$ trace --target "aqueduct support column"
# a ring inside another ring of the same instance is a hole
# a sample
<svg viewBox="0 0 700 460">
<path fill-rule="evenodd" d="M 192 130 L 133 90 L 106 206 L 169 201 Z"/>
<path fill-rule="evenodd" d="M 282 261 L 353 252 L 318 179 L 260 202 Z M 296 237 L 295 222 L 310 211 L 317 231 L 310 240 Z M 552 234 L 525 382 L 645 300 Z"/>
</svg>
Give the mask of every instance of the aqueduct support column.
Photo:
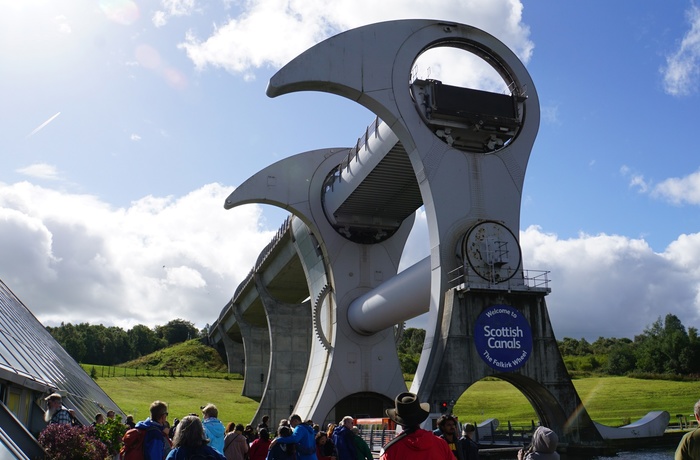
<svg viewBox="0 0 700 460">
<path fill-rule="evenodd" d="M 239 373 L 244 376 L 245 368 L 245 356 L 243 344 L 232 340 L 224 328 L 223 323 L 218 325 L 227 359 L 228 373 Z"/>
<path fill-rule="evenodd" d="M 291 304 L 280 302 L 273 297 L 266 288 L 259 275 L 255 275 L 255 284 L 265 310 L 269 327 L 270 349 L 269 369 L 267 373 L 267 379 L 261 403 L 253 420 L 255 424 L 259 423 L 263 415 L 269 415 L 273 421 L 277 421 L 290 415 L 303 387 L 310 355 L 311 339 L 313 335 L 311 313 L 311 305 L 309 301 L 299 304 Z"/>
<path fill-rule="evenodd" d="M 255 326 L 244 320 L 238 309 L 234 308 L 233 310 L 236 320 L 239 325 L 243 339 L 245 354 L 245 375 L 242 395 L 258 401 L 262 398 L 264 388 L 270 359 L 270 346 L 268 329 L 264 327 Z"/>
</svg>

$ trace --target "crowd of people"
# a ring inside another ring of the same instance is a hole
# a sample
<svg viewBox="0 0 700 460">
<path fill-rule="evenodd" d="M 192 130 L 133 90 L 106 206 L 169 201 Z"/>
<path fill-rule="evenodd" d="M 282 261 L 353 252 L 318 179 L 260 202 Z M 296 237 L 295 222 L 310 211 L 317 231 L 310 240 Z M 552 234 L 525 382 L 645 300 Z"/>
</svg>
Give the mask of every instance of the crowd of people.
<svg viewBox="0 0 700 460">
<path fill-rule="evenodd" d="M 124 436 L 121 458 L 127 460 L 136 451 L 135 457 L 150 460 L 180 460 L 203 459 L 230 460 L 373 460 L 373 454 L 350 415 L 343 417 L 337 425 L 331 423 L 324 429 L 310 420 L 304 421 L 297 413 L 281 421 L 273 428 L 267 415 L 262 417 L 261 422 L 256 428 L 231 422 L 226 425 L 219 419 L 218 408 L 213 404 L 201 406 L 201 415 L 190 413 L 179 420 L 175 418 L 171 427 L 168 420 L 168 405 L 161 401 L 154 401 L 149 408 L 150 417 L 136 423 L 130 414 L 125 420 L 128 430 Z M 400 434 L 384 446 L 380 454 L 382 460 L 434 459 L 439 460 L 476 460 L 478 456 L 478 445 L 474 439 L 475 427 L 470 424 L 463 425 L 462 437 L 458 433 L 457 418 L 447 413 L 438 419 L 438 428 L 433 432 L 419 428 L 429 415 L 429 405 L 418 401 L 416 394 L 402 393 L 395 400 L 395 407 L 386 411 L 388 417 L 403 428 Z M 518 460 L 556 460 L 556 433 L 541 426 L 533 437 L 533 451 L 519 453 Z M 63 406 L 61 395 L 55 392 L 46 398 L 48 408 L 44 417 L 47 423 L 72 424 L 74 420 L 72 411 Z M 110 410 L 105 415 L 96 413 L 93 425 L 97 425 L 115 417 L 114 411 Z"/>
<path fill-rule="evenodd" d="M 303 421 L 297 413 L 280 421 L 276 428 L 270 428 L 269 416 L 265 415 L 257 427 L 230 422 L 226 426 L 218 417 L 218 408 L 213 404 L 201 406 L 201 416 L 192 412 L 180 420 L 175 418 L 171 427 L 168 421 L 168 405 L 161 401 L 154 401 L 149 408 L 150 417 L 136 423 L 131 415 L 126 416 L 125 423 L 129 429 L 125 435 L 121 456 L 122 460 L 129 460 L 131 452 L 138 451 L 137 457 L 149 460 L 187 460 L 194 459 L 239 460 L 373 460 L 372 453 L 351 416 L 344 416 L 337 425 L 331 423 L 324 429 L 310 420 Z M 475 428 L 472 424 L 464 424 L 462 436 L 458 434 L 457 418 L 447 413 L 437 420 L 438 428 L 432 432 L 419 428 L 429 415 L 429 405 L 418 401 L 416 394 L 402 393 L 395 400 L 395 407 L 386 411 L 388 417 L 403 428 L 400 434 L 382 448 L 380 455 L 382 460 L 434 459 L 439 460 L 476 460 L 478 456 L 478 443 L 474 440 Z M 533 438 L 533 450 L 518 453 L 518 460 L 556 460 L 556 433 L 541 426 Z M 54 393 L 45 398 L 48 406 L 45 416 L 46 423 L 73 424 L 75 419 L 71 410 L 62 405 L 61 394 Z M 93 425 L 105 423 L 105 414 L 95 414 Z M 116 417 L 111 409 L 106 415 L 107 420 Z M 546 451 L 550 456 L 537 456 Z"/>
<path fill-rule="evenodd" d="M 278 427 L 271 431 L 269 416 L 264 416 L 257 428 L 231 422 L 225 426 L 218 418 L 218 409 L 213 403 L 201 407 L 202 416 L 192 413 L 179 420 L 175 418 L 172 427 L 168 423 L 168 405 L 161 401 L 154 401 L 150 407 L 150 417 L 135 424 L 131 415 L 127 416 L 125 423 L 130 429 L 124 437 L 123 460 L 128 460 L 128 452 L 131 447 L 140 450 L 139 458 L 150 460 L 190 460 L 195 458 L 225 460 L 373 460 L 373 455 L 350 416 L 343 417 L 338 425 L 329 424 L 325 431 L 311 420 L 304 421 L 296 414 L 280 421 Z M 380 453 L 380 460 L 478 460 L 479 446 L 475 439 L 475 426 L 466 422 L 459 436 L 457 418 L 450 414 L 442 415 L 437 422 L 438 428 L 432 432 L 419 428 L 429 415 L 429 404 L 420 402 L 415 394 L 405 392 L 396 396 L 394 408 L 386 410 L 387 416 L 402 428 L 401 433 L 384 446 Z M 529 446 L 518 451 L 516 460 L 559 460 L 557 433 L 541 425 L 535 431 Z M 63 406 L 61 394 L 54 393 L 45 398 L 47 405 L 45 421 L 50 424 L 75 424 L 73 411 Z M 700 460 L 700 428 L 685 434 L 675 453 L 675 460 Z M 95 414 L 93 425 L 105 423 L 105 415 Z M 700 425 L 700 400 L 694 407 L 695 418 Z M 133 444 L 128 440 L 130 433 L 143 432 Z M 107 419 L 114 419 L 115 413 L 111 410 L 106 413 Z"/>
</svg>

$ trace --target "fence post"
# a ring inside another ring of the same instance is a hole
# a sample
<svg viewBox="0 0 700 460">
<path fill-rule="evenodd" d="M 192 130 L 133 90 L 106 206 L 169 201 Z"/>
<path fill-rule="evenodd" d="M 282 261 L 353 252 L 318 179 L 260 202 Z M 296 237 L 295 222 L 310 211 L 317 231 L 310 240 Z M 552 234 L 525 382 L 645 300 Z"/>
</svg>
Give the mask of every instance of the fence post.
<svg viewBox="0 0 700 460">
<path fill-rule="evenodd" d="M 511 421 L 509 419 L 508 424 L 508 436 L 509 444 L 512 444 L 513 442 L 513 434 Z"/>
</svg>

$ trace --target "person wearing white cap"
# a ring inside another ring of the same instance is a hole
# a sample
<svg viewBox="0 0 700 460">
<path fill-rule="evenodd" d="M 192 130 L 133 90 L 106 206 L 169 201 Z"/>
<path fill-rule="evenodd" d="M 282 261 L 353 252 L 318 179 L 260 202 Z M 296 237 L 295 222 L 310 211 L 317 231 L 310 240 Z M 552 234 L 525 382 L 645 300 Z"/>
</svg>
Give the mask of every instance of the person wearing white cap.
<svg viewBox="0 0 700 460">
<path fill-rule="evenodd" d="M 431 432 L 420 428 L 420 424 L 429 416 L 430 405 L 426 403 L 420 403 L 416 395 L 408 392 L 398 394 L 395 400 L 395 408 L 386 410 L 387 416 L 405 429 L 400 434 L 381 449 L 380 460 L 454 460 L 453 454 L 445 440 L 436 436 Z"/>
</svg>

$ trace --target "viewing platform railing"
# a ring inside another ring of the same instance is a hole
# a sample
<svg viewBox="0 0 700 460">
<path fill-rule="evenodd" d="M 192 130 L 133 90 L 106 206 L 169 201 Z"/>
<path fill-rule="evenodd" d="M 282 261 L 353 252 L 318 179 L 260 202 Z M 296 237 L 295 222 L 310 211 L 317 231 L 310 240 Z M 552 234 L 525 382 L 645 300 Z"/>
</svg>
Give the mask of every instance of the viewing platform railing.
<svg viewBox="0 0 700 460">
<path fill-rule="evenodd" d="M 460 290 L 484 289 L 491 290 L 518 291 L 551 292 L 549 285 L 549 271 L 535 270 L 522 270 L 522 277 L 516 275 L 503 281 L 497 282 L 488 280 L 478 274 L 473 270 L 464 266 L 460 266 L 448 273 L 448 287 Z"/>
</svg>

